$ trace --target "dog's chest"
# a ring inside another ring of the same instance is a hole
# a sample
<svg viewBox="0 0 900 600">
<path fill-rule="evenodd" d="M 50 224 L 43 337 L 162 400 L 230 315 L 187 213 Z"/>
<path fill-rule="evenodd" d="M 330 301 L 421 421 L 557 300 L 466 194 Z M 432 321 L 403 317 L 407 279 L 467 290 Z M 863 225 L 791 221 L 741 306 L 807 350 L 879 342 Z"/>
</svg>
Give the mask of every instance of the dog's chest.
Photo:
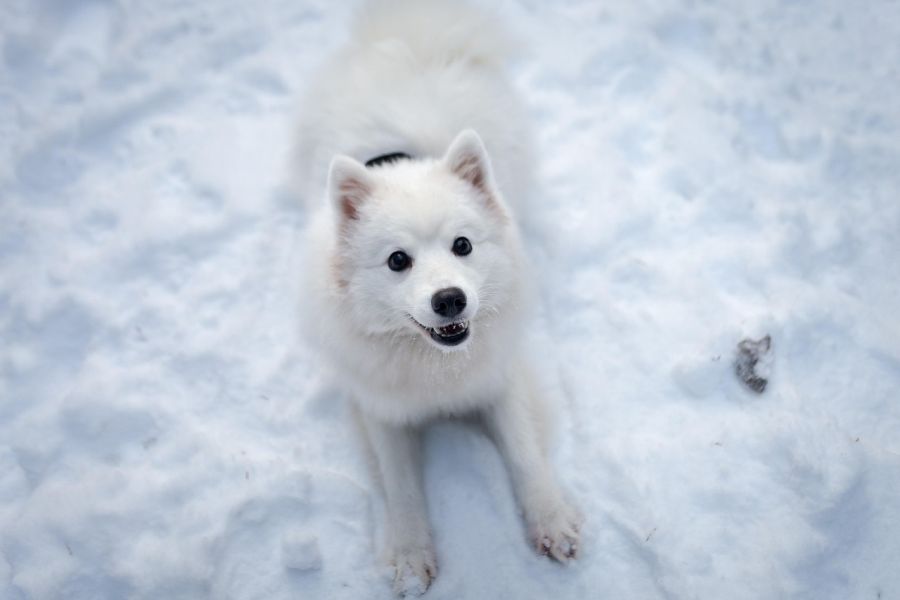
<svg viewBox="0 0 900 600">
<path fill-rule="evenodd" d="M 461 415 L 476 411 L 494 402 L 503 392 L 506 379 L 503 369 L 498 365 L 488 365 L 472 360 L 468 366 L 444 365 L 444 369 L 433 365 L 406 365 L 411 367 L 398 372 L 387 368 L 370 370 L 364 378 L 359 372 L 345 382 L 350 385 L 354 400 L 363 410 L 386 421 L 401 423 L 421 422 L 442 415 Z"/>
</svg>

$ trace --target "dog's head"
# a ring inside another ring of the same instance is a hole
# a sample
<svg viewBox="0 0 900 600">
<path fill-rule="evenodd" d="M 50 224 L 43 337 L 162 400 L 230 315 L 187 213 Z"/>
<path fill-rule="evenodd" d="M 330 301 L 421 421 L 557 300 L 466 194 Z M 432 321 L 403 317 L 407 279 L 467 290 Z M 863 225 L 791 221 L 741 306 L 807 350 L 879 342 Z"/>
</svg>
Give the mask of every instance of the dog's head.
<svg viewBox="0 0 900 600">
<path fill-rule="evenodd" d="M 355 327 L 367 335 L 418 336 L 446 352 L 465 347 L 474 336 L 485 335 L 492 319 L 516 302 L 519 261 L 518 248 L 510 215 L 493 181 L 489 159 L 480 138 L 472 131 L 464 131 L 453 141 L 443 158 L 396 162 L 371 169 L 344 155 L 333 159 L 329 175 L 329 192 L 337 222 L 339 241 L 333 272 Z"/>
</svg>

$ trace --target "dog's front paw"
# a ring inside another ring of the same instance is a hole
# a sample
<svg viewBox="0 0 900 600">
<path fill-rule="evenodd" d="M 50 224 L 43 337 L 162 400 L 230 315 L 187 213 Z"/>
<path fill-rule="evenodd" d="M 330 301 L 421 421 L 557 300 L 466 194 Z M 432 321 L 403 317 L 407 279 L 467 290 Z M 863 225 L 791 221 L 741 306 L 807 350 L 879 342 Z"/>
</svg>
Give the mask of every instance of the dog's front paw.
<svg viewBox="0 0 900 600">
<path fill-rule="evenodd" d="M 552 558 L 562 563 L 577 558 L 579 550 L 579 528 L 583 520 L 577 511 L 563 502 L 554 507 L 531 514 L 528 519 L 529 523 L 530 537 L 533 545 L 538 553 Z"/>
<path fill-rule="evenodd" d="M 394 578 L 393 587 L 395 592 L 400 596 L 418 596 L 424 594 L 437 574 L 435 554 L 431 547 L 415 547 L 411 548 L 398 548 L 392 553 L 391 562 L 394 569 Z"/>
</svg>

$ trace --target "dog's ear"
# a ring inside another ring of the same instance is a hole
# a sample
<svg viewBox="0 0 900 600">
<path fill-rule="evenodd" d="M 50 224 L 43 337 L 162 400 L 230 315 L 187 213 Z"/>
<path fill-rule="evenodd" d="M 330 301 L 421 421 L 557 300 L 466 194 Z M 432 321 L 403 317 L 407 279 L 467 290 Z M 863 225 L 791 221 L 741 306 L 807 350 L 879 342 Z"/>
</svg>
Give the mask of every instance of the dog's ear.
<svg viewBox="0 0 900 600">
<path fill-rule="evenodd" d="M 445 163 L 452 172 L 475 187 L 489 197 L 493 196 L 493 178 L 489 159 L 481 139 L 475 131 L 468 129 L 461 132 L 450 145 L 443 159 Z"/>
<path fill-rule="evenodd" d="M 503 221 L 508 220 L 508 212 L 495 187 L 490 161 L 486 150 L 478 134 L 472 130 L 464 130 L 454 139 L 446 153 L 443 160 L 452 173 L 469 183 L 479 191 L 488 209 L 498 216 Z"/>
<path fill-rule="evenodd" d="M 338 214 L 342 219 L 351 220 L 357 219 L 359 215 L 359 207 L 370 195 L 372 191 L 372 182 L 366 167 L 352 158 L 344 155 L 337 155 L 332 160 L 329 171 L 328 182 L 329 196 Z"/>
</svg>

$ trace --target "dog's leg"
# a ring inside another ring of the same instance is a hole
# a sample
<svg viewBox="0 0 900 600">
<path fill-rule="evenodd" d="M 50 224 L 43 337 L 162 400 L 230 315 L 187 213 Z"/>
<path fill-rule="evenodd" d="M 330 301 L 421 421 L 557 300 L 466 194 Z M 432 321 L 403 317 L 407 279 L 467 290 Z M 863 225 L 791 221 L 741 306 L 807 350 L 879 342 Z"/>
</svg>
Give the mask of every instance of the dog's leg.
<svg viewBox="0 0 900 600">
<path fill-rule="evenodd" d="M 542 424 L 535 422 L 542 412 L 536 409 L 536 387 L 526 374 L 512 378 L 510 392 L 485 412 L 485 420 L 506 462 L 514 488 L 525 517 L 531 541 L 538 552 L 564 562 L 576 557 L 578 552 L 578 529 L 581 519 L 579 513 L 566 502 L 556 480 L 552 467 L 543 450 L 539 432 Z"/>
<path fill-rule="evenodd" d="M 385 494 L 387 518 L 387 549 L 389 560 L 395 569 L 394 582 L 394 591 L 401 595 L 424 593 L 436 575 L 436 562 L 427 515 L 426 503 L 423 488 L 419 431 L 409 427 L 388 425 L 369 418 L 364 418 L 363 423 L 378 466 Z"/>
</svg>

